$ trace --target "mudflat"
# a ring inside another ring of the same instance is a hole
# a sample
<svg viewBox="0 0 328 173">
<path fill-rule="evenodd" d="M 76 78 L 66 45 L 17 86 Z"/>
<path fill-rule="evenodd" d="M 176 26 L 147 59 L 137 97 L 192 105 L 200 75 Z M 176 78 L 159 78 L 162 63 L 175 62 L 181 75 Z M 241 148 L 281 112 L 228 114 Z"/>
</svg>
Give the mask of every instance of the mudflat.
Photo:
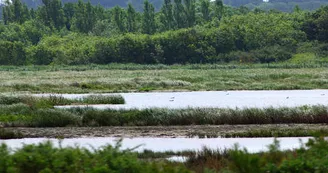
<svg viewBox="0 0 328 173">
<path fill-rule="evenodd" d="M 259 130 L 270 130 L 274 131 L 279 130 L 287 131 L 294 130 L 328 130 L 328 126 L 324 124 L 269 124 L 265 125 L 202 125 L 180 126 L 134 126 L 124 127 L 120 126 L 106 127 L 67 127 L 45 128 L 6 127 L 5 129 L 16 132 L 22 133 L 25 138 L 35 138 L 39 137 L 54 138 L 68 138 L 91 137 L 120 137 L 124 138 L 145 137 L 161 137 L 165 138 L 188 137 L 211 136 L 216 137 L 228 135 L 234 133 L 241 133 L 249 131 Z"/>
</svg>

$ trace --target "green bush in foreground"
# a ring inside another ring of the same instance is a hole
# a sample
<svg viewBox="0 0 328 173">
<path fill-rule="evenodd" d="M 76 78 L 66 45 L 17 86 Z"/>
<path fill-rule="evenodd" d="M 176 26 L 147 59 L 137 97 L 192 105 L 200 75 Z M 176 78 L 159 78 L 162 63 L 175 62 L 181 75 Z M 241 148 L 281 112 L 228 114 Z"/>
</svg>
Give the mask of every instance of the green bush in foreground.
<svg viewBox="0 0 328 173">
<path fill-rule="evenodd" d="M 70 172 L 103 173 L 107 172 L 124 173 L 185 173 L 189 172 L 202 173 L 222 172 L 223 173 L 276 173 L 313 172 L 324 173 L 328 171 L 328 157 L 328 143 L 324 138 L 319 137 L 311 139 L 299 149 L 293 150 L 281 151 L 279 141 L 275 140 L 274 143 L 268 146 L 269 151 L 257 153 L 250 153 L 245 149 L 239 149 L 237 145 L 234 149 L 216 150 L 205 148 L 199 151 L 173 152 L 158 153 L 149 151 L 145 151 L 142 153 L 136 153 L 130 150 L 120 150 L 119 143 L 116 147 L 108 146 L 99 149 L 89 150 L 77 147 L 56 148 L 49 142 L 42 143 L 37 145 L 25 145 L 24 147 L 13 152 L 4 144 L 0 145 L 0 173 L 12 172 L 25 173 L 44 172 L 49 173 Z M 163 161 L 156 156 L 163 156 L 163 158 L 172 154 L 183 155 L 189 157 L 185 163 L 173 163 Z"/>
<path fill-rule="evenodd" d="M 12 172 L 21 173 L 33 173 L 37 172 L 48 173 L 75 172 L 96 173 L 114 172 L 119 173 L 185 173 L 190 172 L 186 168 L 179 166 L 170 166 L 164 163 L 146 162 L 137 159 L 137 155 L 128 150 L 122 151 L 119 150 L 119 144 L 117 147 L 107 146 L 102 148 L 102 149 L 91 151 L 84 148 L 56 148 L 49 142 L 36 145 L 26 145 L 22 148 L 12 153 L 4 143 L 0 147 L 0 173 Z"/>
<path fill-rule="evenodd" d="M 206 170 L 214 172 L 231 173 L 297 173 L 311 173 L 315 172 L 322 173 L 328 172 L 328 166 L 327 168 L 328 160 L 327 156 L 328 154 L 328 142 L 322 138 L 310 139 L 307 144 L 303 145 L 300 149 L 284 151 L 281 150 L 279 141 L 275 140 L 274 143 L 268 146 L 269 152 L 250 153 L 245 149 L 239 149 L 237 144 L 234 149 L 224 150 L 214 150 L 206 148 L 190 156 L 185 165 L 190 169 L 196 172 L 203 172 Z"/>
</svg>

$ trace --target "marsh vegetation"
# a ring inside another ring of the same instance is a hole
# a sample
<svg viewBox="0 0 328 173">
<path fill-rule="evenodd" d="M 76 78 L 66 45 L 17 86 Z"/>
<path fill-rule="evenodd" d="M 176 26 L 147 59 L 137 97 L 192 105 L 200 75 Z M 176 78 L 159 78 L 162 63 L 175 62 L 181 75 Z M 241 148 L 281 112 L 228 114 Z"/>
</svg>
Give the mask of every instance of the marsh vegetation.
<svg viewBox="0 0 328 173">
<path fill-rule="evenodd" d="M 185 125 L 221 125 L 228 124 L 232 125 L 245 124 L 319 124 L 328 123 L 328 110 L 327 106 L 320 105 L 312 106 L 305 106 L 290 108 L 286 107 L 276 108 L 271 107 L 267 108 L 238 108 L 234 109 L 230 108 L 200 108 L 178 109 L 153 108 L 141 110 L 134 109 L 130 110 L 111 110 L 113 109 L 100 110 L 86 107 L 86 108 L 55 109 L 43 107 L 37 108 L 26 104 L 18 103 L 20 104 L 6 105 L 0 105 L 0 122 L 5 126 L 32 127 L 54 127 L 77 126 L 162 126 Z"/>
<path fill-rule="evenodd" d="M 43 96 L 39 97 L 30 95 L 0 95 L 0 105 L 6 105 L 23 104 L 31 106 L 29 107 L 40 108 L 53 108 L 54 106 L 61 105 L 74 105 L 95 104 L 124 104 L 125 102 L 123 97 L 119 95 L 89 95 L 79 98 L 64 98 L 63 96 L 59 95 L 51 95 L 47 96 Z"/>
<path fill-rule="evenodd" d="M 162 131 L 174 126 L 184 127 L 225 125 L 259 125 L 263 128 L 227 132 L 222 134 L 203 132 L 186 132 L 186 136 L 213 137 L 311 136 L 316 134 L 327 135 L 328 131 L 324 124 L 328 123 L 328 105 L 319 105 L 290 107 L 240 108 L 189 108 L 171 109 L 157 108 L 121 110 L 106 109 L 101 111 L 87 106 L 91 104 L 124 104 L 125 100 L 120 96 L 91 95 L 81 98 L 68 99 L 59 95 L 53 95 L 38 97 L 20 94 L 42 93 L 108 93 L 131 92 L 170 91 L 276 90 L 328 89 L 328 53 L 327 32 L 328 6 L 322 7 L 312 12 L 304 11 L 297 5 L 291 13 L 268 11 L 263 5 L 279 5 L 279 2 L 271 2 L 256 3 L 259 8 L 245 7 L 235 8 L 224 4 L 222 0 L 165 0 L 163 4 L 159 2 L 145 0 L 142 6 L 140 0 L 127 4 L 127 10 L 117 6 L 110 9 L 80 0 L 76 3 L 63 3 L 59 0 L 42 0 L 42 5 L 37 8 L 28 8 L 28 1 L 14 0 L 0 3 L 2 19 L 0 23 L 0 93 L 16 95 L 0 95 L 0 139 L 22 138 L 31 132 L 28 128 L 41 130 L 47 128 L 58 138 L 65 138 L 57 128 L 76 130 L 83 127 L 85 132 L 94 127 L 162 127 Z M 0 145 L 0 172 L 41 172 L 45 173 L 66 172 L 198 172 L 327 172 L 327 142 L 321 138 L 316 138 L 300 149 L 293 151 L 281 151 L 277 141 L 271 146 L 269 152 L 253 153 L 235 148 L 231 150 L 217 151 L 206 148 L 199 152 L 191 151 L 176 153 L 157 153 L 150 151 L 139 153 L 129 150 L 120 150 L 120 145 L 90 150 L 83 148 L 56 148 L 49 142 L 36 145 L 27 145 L 20 149 L 13 151 L 5 145 Z M 275 125 L 278 124 L 317 125 L 317 128 L 278 128 L 264 129 L 262 125 Z M 172 163 L 158 158 L 178 154 L 189 157 L 187 163 Z M 85 107 L 58 109 L 57 105 L 84 105 Z M 315 9 L 319 6 L 312 6 L 304 2 L 299 2 L 309 9 Z M 321 94 L 319 104 L 324 104 L 325 94 Z M 291 100 L 287 95 L 284 100 Z M 172 104 L 178 103 L 171 99 Z"/>
<path fill-rule="evenodd" d="M 271 68 L 255 65 L 246 66 L 248 65 L 197 65 L 175 66 L 166 66 L 156 65 L 152 66 L 142 65 L 111 65 L 107 66 L 92 66 L 70 67 L 55 66 L 53 67 L 18 67 L 1 67 L 0 73 L 2 82 L 0 86 L 0 92 L 21 92 L 44 93 L 89 93 L 124 92 L 139 91 L 143 92 L 150 91 L 165 91 L 169 90 L 176 91 L 186 90 L 190 91 L 209 90 L 282 90 L 309 89 L 323 89 L 328 88 L 328 84 L 327 80 L 328 72 L 326 68 L 287 68 L 292 65 L 277 65 L 277 68 Z"/>
</svg>

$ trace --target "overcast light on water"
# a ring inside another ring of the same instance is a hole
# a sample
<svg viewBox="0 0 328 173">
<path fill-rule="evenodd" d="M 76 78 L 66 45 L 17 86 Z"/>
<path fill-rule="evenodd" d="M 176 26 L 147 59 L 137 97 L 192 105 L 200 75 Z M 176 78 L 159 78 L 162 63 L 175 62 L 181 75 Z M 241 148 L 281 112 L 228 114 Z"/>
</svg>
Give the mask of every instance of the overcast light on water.
<svg viewBox="0 0 328 173">
<path fill-rule="evenodd" d="M 129 149 L 137 147 L 134 151 L 142 151 L 146 149 L 159 152 L 170 151 L 178 151 L 191 150 L 198 151 L 205 147 L 212 149 L 221 149 L 232 148 L 238 143 L 239 148 L 246 148 L 250 152 L 257 152 L 264 151 L 268 150 L 268 145 L 273 144 L 274 138 L 206 138 L 202 139 L 196 138 L 125 138 L 122 142 L 122 149 Z M 109 138 L 80 138 L 64 139 L 60 142 L 62 147 L 76 147 L 74 146 L 84 147 L 90 149 L 98 149 L 109 144 L 114 146 L 119 138 Z M 31 138 L 27 139 L 20 139 L 4 140 L 0 140 L 0 144 L 3 143 L 7 144 L 11 149 L 16 149 L 20 148 L 25 144 L 36 144 L 50 140 L 57 148 L 59 145 L 59 140 L 55 139 L 37 138 Z M 286 137 L 284 138 L 277 138 L 280 143 L 280 149 L 285 150 L 299 148 L 302 144 L 308 142 L 309 137 Z"/>
<path fill-rule="evenodd" d="M 86 106 L 100 109 L 136 109 L 159 108 L 181 109 L 193 107 L 194 108 L 239 108 L 254 107 L 258 108 L 273 107 L 292 107 L 308 105 L 328 105 L 328 90 L 283 90 L 279 91 L 209 91 L 187 92 L 161 92 L 139 93 L 117 93 L 122 95 L 125 100 L 126 104 L 118 105 L 88 105 Z M 88 95 L 86 94 L 62 94 L 63 97 L 70 98 L 78 98 Z M 72 106 L 59 106 L 56 108 L 65 108 L 76 107 L 77 105 Z M 36 96 L 47 96 L 47 94 L 42 94 Z M 112 94 L 103 94 L 107 96 Z"/>
</svg>

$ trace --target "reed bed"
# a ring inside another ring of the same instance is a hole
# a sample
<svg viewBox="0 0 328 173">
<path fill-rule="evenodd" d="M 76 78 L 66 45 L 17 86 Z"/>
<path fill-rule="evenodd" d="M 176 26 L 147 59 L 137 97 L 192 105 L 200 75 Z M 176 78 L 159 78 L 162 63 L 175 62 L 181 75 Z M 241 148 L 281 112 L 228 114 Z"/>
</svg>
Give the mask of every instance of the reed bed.
<svg viewBox="0 0 328 173">
<path fill-rule="evenodd" d="M 10 105 L 22 103 L 23 104 L 30 105 L 31 107 L 42 108 L 51 108 L 54 106 L 58 105 L 89 104 L 124 104 L 125 102 L 124 98 L 122 96 L 118 95 L 90 95 L 80 98 L 72 99 L 64 98 L 63 96 L 59 95 L 53 95 L 38 97 L 27 95 L 14 95 L 10 96 L 4 95 L 0 95 L 0 105 Z"/>
<path fill-rule="evenodd" d="M 233 109 L 202 108 L 195 108 L 175 110 L 165 109 L 128 110 L 104 110 L 86 109 L 82 110 L 82 117 L 83 124 L 90 126 L 127 126 L 131 125 L 140 126 L 153 126 L 162 125 L 166 126 L 173 125 L 220 125 L 227 124 L 231 125 L 244 124 L 288 124 L 292 123 L 297 124 L 307 124 L 328 123 L 328 107 L 321 105 L 315 106 L 306 106 L 291 108 L 286 107 L 276 108 L 271 107 L 269 108 L 255 108 Z M 74 112 L 74 109 L 69 110 Z"/>
<path fill-rule="evenodd" d="M 157 126 L 188 125 L 222 125 L 227 124 L 231 125 L 246 124 L 324 124 L 328 123 L 328 107 L 322 105 L 297 107 L 291 108 L 284 107 L 278 108 L 256 108 L 234 109 L 202 108 L 193 108 L 176 110 L 166 109 L 125 110 L 100 110 L 89 108 L 52 109 L 50 108 L 37 108 L 22 104 L 16 104 L 14 105 L 4 105 L 0 106 L 0 121 L 6 126 L 37 127 L 53 127 L 76 126 Z M 260 133 L 265 134 L 265 132 Z"/>
<path fill-rule="evenodd" d="M 123 97 L 119 95 L 87 95 L 89 96 L 84 97 L 81 99 L 73 100 L 73 103 L 92 104 L 124 104 L 125 102 L 125 101 Z"/>
</svg>

